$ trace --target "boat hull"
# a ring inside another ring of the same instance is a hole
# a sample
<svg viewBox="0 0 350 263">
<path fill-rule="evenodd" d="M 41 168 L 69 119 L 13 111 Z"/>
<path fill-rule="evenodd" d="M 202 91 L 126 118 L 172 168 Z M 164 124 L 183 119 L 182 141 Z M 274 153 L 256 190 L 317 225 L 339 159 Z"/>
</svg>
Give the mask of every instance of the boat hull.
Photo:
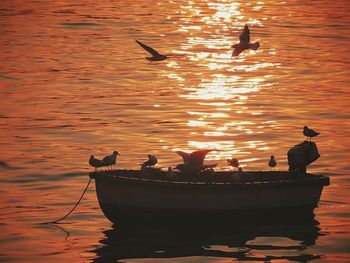
<svg viewBox="0 0 350 263">
<path fill-rule="evenodd" d="M 310 180 L 297 179 L 299 180 L 265 181 L 237 183 L 228 182 L 222 183 L 194 182 L 189 183 L 148 180 L 143 180 L 139 178 L 128 178 L 108 176 L 94 176 L 96 184 L 97 195 L 101 209 L 107 218 L 114 223 L 137 221 L 153 221 L 157 219 L 161 221 L 174 222 L 185 220 L 197 221 L 200 217 L 213 218 L 225 218 L 229 220 L 237 218 L 250 218 L 258 216 L 277 214 L 282 215 L 309 214 L 317 205 L 322 192 L 323 186 L 329 184 L 326 177 Z"/>
</svg>

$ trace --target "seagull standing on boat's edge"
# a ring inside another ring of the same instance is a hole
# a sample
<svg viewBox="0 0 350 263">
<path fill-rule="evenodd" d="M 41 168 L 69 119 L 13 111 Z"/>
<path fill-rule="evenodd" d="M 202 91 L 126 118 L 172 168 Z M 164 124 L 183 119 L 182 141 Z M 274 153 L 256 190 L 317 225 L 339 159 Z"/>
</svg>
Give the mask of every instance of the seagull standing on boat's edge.
<svg viewBox="0 0 350 263">
<path fill-rule="evenodd" d="M 310 142 L 311 140 L 311 138 L 319 135 L 320 133 L 308 128 L 307 126 L 304 126 L 303 131 L 303 135 L 309 138 L 310 138 Z"/>
<path fill-rule="evenodd" d="M 105 166 L 109 167 L 110 165 L 111 169 L 116 163 L 117 157 L 117 155 L 121 155 L 117 152 L 119 151 L 114 151 L 112 154 L 112 155 L 105 156 L 102 160 L 102 161 L 104 165 Z"/>
<path fill-rule="evenodd" d="M 100 160 L 95 158 L 94 155 L 90 155 L 89 164 L 96 169 L 94 170 L 97 171 L 97 168 L 104 166 L 104 163 Z"/>
<path fill-rule="evenodd" d="M 152 167 L 158 163 L 158 160 L 156 156 L 154 155 L 148 154 L 148 160 L 141 164 L 141 169 L 148 167 Z"/>
<path fill-rule="evenodd" d="M 268 163 L 268 164 L 270 168 L 270 172 L 273 167 L 274 171 L 277 164 L 277 160 L 276 162 L 274 155 L 271 155 L 270 159 Z"/>
<path fill-rule="evenodd" d="M 176 166 L 175 169 L 179 170 L 184 173 L 189 174 L 198 175 L 201 171 L 209 168 L 213 168 L 217 166 L 217 164 L 204 165 L 204 160 L 207 154 L 213 150 L 199 150 L 191 153 L 187 153 L 182 151 L 176 151 L 176 153 L 180 155 L 183 159 L 183 163 Z"/>
<path fill-rule="evenodd" d="M 237 44 L 232 45 L 232 48 L 234 48 L 232 55 L 232 57 L 237 56 L 245 50 L 247 49 L 251 49 L 256 50 L 259 48 L 260 44 L 259 42 L 251 43 L 250 42 L 250 31 L 247 24 L 246 24 L 242 32 L 239 37 L 239 43 Z"/>
<path fill-rule="evenodd" d="M 164 60 L 168 58 L 166 55 L 158 53 L 157 51 L 150 47 L 137 40 L 135 40 L 139 45 L 152 55 L 152 57 L 146 57 L 146 59 L 152 62 L 155 61 L 160 61 Z"/>
</svg>

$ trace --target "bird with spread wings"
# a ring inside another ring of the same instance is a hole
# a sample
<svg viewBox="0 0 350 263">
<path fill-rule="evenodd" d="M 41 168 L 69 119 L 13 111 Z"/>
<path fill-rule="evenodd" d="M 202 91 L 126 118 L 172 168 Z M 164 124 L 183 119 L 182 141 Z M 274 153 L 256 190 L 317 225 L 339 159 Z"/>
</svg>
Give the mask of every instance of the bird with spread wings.
<svg viewBox="0 0 350 263">
<path fill-rule="evenodd" d="M 232 48 L 234 48 L 232 55 L 232 57 L 235 56 L 237 56 L 243 52 L 244 50 L 249 49 L 257 50 L 259 48 L 260 44 L 259 42 L 251 43 L 250 40 L 250 31 L 248 25 L 246 24 L 242 32 L 239 37 L 239 43 L 237 44 L 232 45 Z"/>
<path fill-rule="evenodd" d="M 182 151 L 177 151 L 175 152 L 183 158 L 183 163 L 176 166 L 175 169 L 179 170 L 183 173 L 193 175 L 197 175 L 202 171 L 209 168 L 213 168 L 217 166 L 217 164 L 212 164 L 206 165 L 204 164 L 204 160 L 207 154 L 213 150 L 199 150 L 191 153 L 187 153 Z"/>
<path fill-rule="evenodd" d="M 135 40 L 137 43 L 149 53 L 153 56 L 151 57 L 146 57 L 146 59 L 152 62 L 155 61 L 160 61 L 164 60 L 168 58 L 166 55 L 162 54 L 161 54 L 149 46 L 148 46 L 137 40 Z"/>
</svg>

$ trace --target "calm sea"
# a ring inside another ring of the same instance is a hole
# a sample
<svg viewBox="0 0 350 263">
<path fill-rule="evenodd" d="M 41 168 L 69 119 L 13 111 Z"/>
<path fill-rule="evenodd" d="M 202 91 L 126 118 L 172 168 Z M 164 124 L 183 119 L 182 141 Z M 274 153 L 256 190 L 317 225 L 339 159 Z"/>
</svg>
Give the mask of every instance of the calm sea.
<svg viewBox="0 0 350 263">
<path fill-rule="evenodd" d="M 1 0 L 0 5 L 0 199 L 0 262 L 214 262 L 228 262 L 244 260 L 250 262 L 350 262 L 350 148 L 350 83 L 349 64 L 350 6 L 347 0 L 234 1 L 214 0 L 175 1 L 63 0 Z M 159 167 L 173 166 L 182 161 L 173 150 L 190 151 L 203 148 L 216 149 L 207 158 L 208 162 L 217 162 L 219 167 L 227 169 L 226 158 L 237 157 L 245 170 L 267 170 L 269 155 L 275 155 L 279 170 L 287 170 L 286 154 L 289 148 L 305 139 L 302 133 L 304 124 L 322 133 L 314 139 L 322 157 L 309 167 L 309 171 L 330 176 L 332 184 L 324 189 L 319 206 L 315 211 L 315 222 L 275 222 L 268 225 L 233 226 L 226 231 L 211 233 L 179 233 L 175 235 L 165 235 L 154 230 L 122 232 L 114 229 L 100 210 L 92 184 L 77 210 L 59 226 L 39 224 L 62 217 L 74 205 L 88 181 L 88 173 L 93 170 L 87 163 L 91 153 L 99 159 L 115 150 L 119 150 L 118 168 L 138 168 L 149 153 L 158 155 Z M 231 59 L 231 45 L 237 42 L 239 34 L 246 23 L 250 26 L 251 40 L 261 42 L 258 51 L 247 51 Z M 149 54 L 135 43 L 136 38 L 163 53 L 172 55 L 168 60 L 150 63 L 143 58 Z"/>
</svg>

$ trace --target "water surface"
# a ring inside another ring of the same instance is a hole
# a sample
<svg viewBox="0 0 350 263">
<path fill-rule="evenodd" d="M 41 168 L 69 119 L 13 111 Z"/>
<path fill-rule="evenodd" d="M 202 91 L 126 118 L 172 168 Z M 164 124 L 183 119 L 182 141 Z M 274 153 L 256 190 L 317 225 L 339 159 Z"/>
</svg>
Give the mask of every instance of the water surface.
<svg viewBox="0 0 350 263">
<path fill-rule="evenodd" d="M 349 50 L 349 5 L 347 1 L 141 1 L 39 1 L 5 1 L 0 2 L 0 87 L 0 162 L 1 204 L 0 208 L 1 240 L 0 258 L 5 262 L 63 262 L 101 262 L 105 261 L 138 262 L 229 262 L 241 260 L 283 262 L 287 261 L 348 262 L 350 246 L 349 157 L 350 133 Z M 217 150 L 208 155 L 208 162 L 217 162 L 219 167 L 228 169 L 225 158 L 237 157 L 245 170 L 266 170 L 270 155 L 276 155 L 279 170 L 287 170 L 286 153 L 290 147 L 304 140 L 301 129 L 305 124 L 322 134 L 315 139 L 322 157 L 309 167 L 309 172 L 322 173 L 331 177 L 331 186 L 325 188 L 313 220 L 299 223 L 283 222 L 264 225 L 232 226 L 231 230 L 212 233 L 180 233 L 175 237 L 149 229 L 127 233 L 118 232 L 100 211 L 92 185 L 75 213 L 59 226 L 39 224 L 61 217 L 73 206 L 88 181 L 87 173 L 92 170 L 87 163 L 90 153 L 99 158 L 117 149 L 122 155 L 118 161 L 118 168 L 136 168 L 151 152 L 159 157 L 159 167 L 173 166 L 182 160 L 173 151 L 177 149 L 188 151 L 204 148 Z M 246 22 L 250 25 L 252 41 L 261 41 L 258 51 L 247 51 L 231 59 L 231 49 Z M 171 56 L 169 60 L 151 63 L 144 59 L 148 54 L 136 44 L 135 38 Z"/>
</svg>

